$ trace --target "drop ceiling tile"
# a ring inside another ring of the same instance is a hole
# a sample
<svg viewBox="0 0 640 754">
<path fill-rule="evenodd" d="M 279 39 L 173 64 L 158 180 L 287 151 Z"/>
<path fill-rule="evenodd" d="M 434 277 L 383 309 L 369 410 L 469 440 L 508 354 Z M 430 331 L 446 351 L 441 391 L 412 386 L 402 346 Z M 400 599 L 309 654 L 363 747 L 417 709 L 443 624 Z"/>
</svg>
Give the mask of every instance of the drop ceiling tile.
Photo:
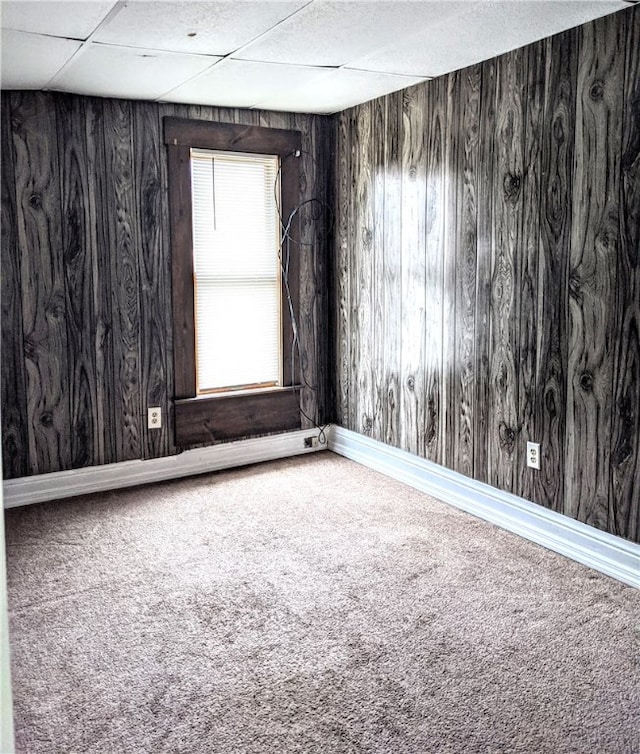
<svg viewBox="0 0 640 754">
<path fill-rule="evenodd" d="M 3 28 L 77 39 L 85 39 L 92 33 L 107 14 L 116 5 L 115 0 L 92 0 L 91 2 L 74 0 L 3 0 L 1 7 L 1 22 Z"/>
<path fill-rule="evenodd" d="M 186 2 L 144 1 L 131 1 L 96 34 L 95 41 L 170 51 L 219 55 L 227 55 L 266 31 L 303 6 L 309 0 L 245 0 L 238 2 L 223 1 L 203 2 L 190 0 Z"/>
<path fill-rule="evenodd" d="M 187 55 L 97 44 L 88 44 L 51 84 L 52 88 L 73 93 L 136 99 L 156 99 L 169 89 L 200 73 L 220 59 L 210 56 Z"/>
<path fill-rule="evenodd" d="M 318 78 L 326 75 L 326 69 L 232 60 L 228 58 L 198 76 L 164 95 L 163 99 L 173 102 L 236 107 L 251 107 L 262 100 L 278 96 L 279 92 L 302 88 L 311 87 Z"/>
<path fill-rule="evenodd" d="M 0 80 L 2 89 L 43 89 L 49 82 L 80 48 L 81 43 L 76 41 L 38 35 L 3 29 L 1 37 L 1 76 Z"/>
<path fill-rule="evenodd" d="M 419 28 L 460 11 L 469 2 L 397 0 L 317 0 L 232 57 L 240 59 L 310 65 L 338 67 L 379 48 L 388 46 L 390 40 L 405 38 Z"/>
<path fill-rule="evenodd" d="M 424 80 L 424 78 L 367 72 L 345 69 L 327 71 L 310 86 L 279 90 L 277 94 L 260 102 L 256 106 L 262 109 L 325 114 L 334 113 L 364 102 L 416 84 Z"/>
<path fill-rule="evenodd" d="M 619 0 L 592 1 L 560 0 L 504 0 L 469 4 L 462 12 L 412 35 L 400 44 L 394 44 L 381 51 L 356 59 L 348 66 L 364 70 L 379 71 L 434 77 L 490 58 L 628 6 Z"/>
</svg>

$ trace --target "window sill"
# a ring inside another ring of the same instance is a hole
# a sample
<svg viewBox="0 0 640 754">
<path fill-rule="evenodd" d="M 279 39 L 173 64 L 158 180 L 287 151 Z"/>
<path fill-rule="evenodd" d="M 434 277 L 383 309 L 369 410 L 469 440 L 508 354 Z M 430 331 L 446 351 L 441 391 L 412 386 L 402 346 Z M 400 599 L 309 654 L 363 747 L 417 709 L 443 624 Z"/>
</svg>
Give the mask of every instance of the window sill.
<svg viewBox="0 0 640 754">
<path fill-rule="evenodd" d="M 235 440 L 274 432 L 301 429 L 301 421 L 298 395 L 301 385 L 287 387 L 275 387 L 227 392 L 175 400 L 175 418 L 176 442 L 179 447 L 203 443 L 214 443 Z"/>
</svg>

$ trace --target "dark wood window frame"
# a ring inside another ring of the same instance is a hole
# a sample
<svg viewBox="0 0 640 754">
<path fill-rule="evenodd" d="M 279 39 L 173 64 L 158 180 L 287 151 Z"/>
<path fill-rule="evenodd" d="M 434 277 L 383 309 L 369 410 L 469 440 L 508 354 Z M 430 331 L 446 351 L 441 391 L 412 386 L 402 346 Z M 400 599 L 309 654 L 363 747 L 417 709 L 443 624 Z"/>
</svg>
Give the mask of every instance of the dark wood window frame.
<svg viewBox="0 0 640 754">
<path fill-rule="evenodd" d="M 281 217 L 286 221 L 299 202 L 299 156 L 301 148 L 301 132 L 233 124 L 164 117 L 164 137 L 168 152 L 168 180 L 171 239 L 174 354 L 175 414 L 176 444 L 180 446 L 225 441 L 274 432 L 299 429 L 301 425 L 298 393 L 301 386 L 292 383 L 293 370 L 292 359 L 293 328 L 283 284 L 282 326 L 283 362 L 283 387 L 196 395 L 196 380 L 193 247 L 190 154 L 192 148 L 277 155 L 281 158 Z M 299 262 L 296 254 L 289 259 L 289 287 L 294 311 L 299 309 Z"/>
</svg>

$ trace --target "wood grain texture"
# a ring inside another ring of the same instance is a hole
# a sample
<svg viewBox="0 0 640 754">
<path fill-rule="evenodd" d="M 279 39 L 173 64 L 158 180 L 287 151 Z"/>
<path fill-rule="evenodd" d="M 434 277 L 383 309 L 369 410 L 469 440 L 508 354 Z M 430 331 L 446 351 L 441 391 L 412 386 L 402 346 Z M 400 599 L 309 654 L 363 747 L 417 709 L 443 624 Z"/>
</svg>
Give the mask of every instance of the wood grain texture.
<svg viewBox="0 0 640 754">
<path fill-rule="evenodd" d="M 172 340 L 171 299 L 167 294 L 169 286 L 169 273 L 166 255 L 163 248 L 163 227 L 159 219 L 163 217 L 164 186 L 161 182 L 162 174 L 160 164 L 163 148 L 160 125 L 157 116 L 157 105 L 142 103 L 137 108 L 133 134 L 135 210 L 139 223 L 139 290 L 140 310 L 145 313 L 141 318 L 140 340 L 141 344 L 141 369 L 140 397 L 142 408 L 168 405 L 171 394 L 167 392 L 167 368 Z M 151 430 L 144 428 L 142 436 L 142 457 L 147 459 L 169 454 L 169 441 L 168 426 L 166 420 L 160 429 Z"/>
<path fill-rule="evenodd" d="M 492 212 L 493 235 L 492 242 L 489 399 L 491 408 L 488 425 L 490 483 L 507 491 L 514 491 L 520 453 L 518 372 L 520 251 L 523 208 L 522 184 L 523 180 L 524 103 L 522 97 L 524 86 L 524 55 L 522 50 L 517 50 L 498 58 L 496 72 L 496 130 Z"/>
<path fill-rule="evenodd" d="M 629 15 L 626 38 L 625 86 L 623 106 L 620 196 L 620 245 L 615 296 L 614 332 L 618 333 L 615 343 L 612 392 L 613 404 L 611 442 L 611 476 L 609 498 L 610 521 L 608 528 L 617 534 L 637 541 L 640 537 L 640 7 L 635 7 Z"/>
<path fill-rule="evenodd" d="M 383 318 L 384 368 L 383 382 L 385 389 L 382 423 L 384 428 L 383 441 L 394 446 L 399 446 L 401 433 L 400 397 L 402 386 L 400 341 L 401 337 L 402 297 L 401 248 L 402 206 L 401 155 L 402 91 L 386 96 L 386 115 L 387 131 L 383 149 L 383 162 L 385 190 L 382 234 L 384 246 L 382 250 L 382 272 L 375 284 L 382 285 Z M 378 134 L 377 139 L 381 139 L 382 135 Z M 373 337 L 379 337 L 375 332 Z"/>
<path fill-rule="evenodd" d="M 86 123 L 85 128 L 86 139 L 88 220 L 93 230 L 90 235 L 93 242 L 95 232 L 95 246 L 86 250 L 92 261 L 93 293 L 93 319 L 84 323 L 85 339 L 91 340 L 95 353 L 95 380 L 96 404 L 95 423 L 99 429 L 95 463 L 114 463 L 117 458 L 117 442 L 114 430 L 116 406 L 113 372 L 114 355 L 118 344 L 114 344 L 112 323 L 113 307 L 111 284 L 111 260 L 107 251 L 110 247 L 110 225 L 108 212 L 103 211 L 103 203 L 108 195 L 104 130 L 104 100 L 100 98 L 85 98 Z"/>
<path fill-rule="evenodd" d="M 570 245 L 575 123 L 575 99 L 577 80 L 577 30 L 572 30 L 547 40 L 543 134 L 541 158 L 540 237 L 538 272 L 538 310 L 535 415 L 535 440 L 541 444 L 542 464 L 540 472 L 535 475 L 530 499 L 556 511 L 562 511 L 564 502 L 564 482 L 566 427 L 566 382 L 568 323 L 568 264 Z"/>
<path fill-rule="evenodd" d="M 373 400 L 371 437 L 381 441 L 386 435 L 386 420 L 387 388 L 385 365 L 386 341 L 384 337 L 385 312 L 384 307 L 384 286 L 373 284 L 372 289 L 372 343 L 371 360 L 372 394 Z M 377 138 L 373 143 L 374 152 L 372 156 L 373 172 L 373 212 L 371 274 L 373 282 L 382 279 L 384 267 L 385 234 L 385 204 L 386 200 L 384 151 L 386 139 Z M 388 97 L 381 97 L 373 102 L 373 134 L 387 134 Z"/>
<path fill-rule="evenodd" d="M 360 108 L 357 124 L 358 140 L 355 159 L 360 167 L 355 188 L 355 235 L 354 244 L 355 252 L 351 272 L 351 304 L 352 314 L 351 337 L 351 368 L 354 387 L 360 397 L 355 405 L 353 419 L 359 432 L 367 435 L 371 434 L 373 423 L 373 405 L 371 363 L 372 335 L 372 317 L 371 306 L 372 284 L 373 208 L 372 204 L 373 190 L 373 167 L 370 151 L 374 144 L 372 132 L 373 107 L 368 103 Z"/>
<path fill-rule="evenodd" d="M 477 212 L 481 77 L 481 66 L 473 66 L 460 72 L 456 102 L 460 104 L 456 115 L 458 122 L 456 130 L 458 136 L 455 152 L 455 185 L 450 188 L 456 193 L 456 213 L 452 223 L 455 235 L 454 253 L 455 283 L 455 342 L 453 366 L 454 373 L 449 410 L 452 416 L 452 434 L 446 439 L 451 448 L 449 455 L 453 469 L 468 476 L 473 476 L 474 448 L 474 426 L 476 405 L 475 382 L 475 331 L 478 216 Z"/>
<path fill-rule="evenodd" d="M 291 388 L 250 395 L 230 395 L 222 397 L 202 397 L 176 401 L 176 432 L 185 446 L 201 444 L 212 444 L 236 439 L 240 435 L 247 437 L 263 435 L 269 433 L 301 429 L 301 415 L 299 409 L 299 390 Z"/>
<path fill-rule="evenodd" d="M 443 394 L 444 374 L 443 344 L 444 310 L 444 253 L 446 216 L 446 132 L 449 104 L 446 77 L 440 77 L 431 83 L 426 92 L 427 130 L 427 174 L 425 220 L 426 243 L 425 278 L 425 378 L 424 443 L 426 458 L 437 463 L 443 463 L 444 428 Z"/>
<path fill-rule="evenodd" d="M 405 90 L 402 101 L 401 156 L 401 276 L 402 296 L 400 341 L 401 381 L 400 404 L 400 447 L 423 457 L 425 453 L 424 413 L 425 409 L 425 359 L 426 321 L 425 316 L 426 300 L 426 191 L 427 181 L 425 140 L 426 136 L 426 115 L 425 88 L 420 86 Z"/>
<path fill-rule="evenodd" d="M 304 141 L 308 146 L 300 156 L 289 158 L 298 165 L 297 199 L 300 204 L 291 252 L 297 260 L 299 297 L 296 316 L 300 339 L 309 345 L 302 358 L 296 361 L 296 370 L 293 376 L 293 381 L 304 385 L 300 395 L 301 406 L 303 411 L 302 426 L 308 428 L 319 422 L 320 418 L 313 412 L 318 405 L 318 393 L 324 390 L 319 371 L 321 341 L 313 336 L 318 333 L 319 317 L 323 310 L 319 283 L 324 277 L 324 265 L 317 252 L 323 232 L 313 220 L 323 215 L 323 208 L 313 200 L 323 196 L 324 188 L 319 185 L 325 178 L 315 156 L 318 136 L 315 124 L 309 124 L 307 118 L 293 118 L 293 127 L 301 133 L 304 128 Z"/>
<path fill-rule="evenodd" d="M 58 143 L 60 168 L 63 256 L 67 321 L 67 332 L 70 416 L 71 422 L 70 446 L 72 468 L 96 465 L 104 455 L 102 425 L 98 424 L 98 403 L 95 338 L 95 325 L 96 319 L 94 290 L 96 286 L 94 256 L 97 252 L 96 217 L 95 195 L 91 190 L 86 128 L 87 118 L 87 101 L 71 97 L 60 97 L 55 100 L 58 129 L 69 135 L 63 144 Z"/>
<path fill-rule="evenodd" d="M 2 171 L 1 180 L 1 217 L 0 221 L 1 243 L 0 248 L 2 274 L 0 278 L 1 325 L 2 369 L 2 462 L 4 474 L 13 477 L 27 476 L 30 472 L 30 465 L 27 417 L 27 404 L 22 310 L 21 257 L 17 236 L 15 180 L 13 147 L 11 137 L 11 109 L 7 101 L 0 114 Z"/>
<path fill-rule="evenodd" d="M 118 462 L 142 457 L 143 411 L 139 387 L 141 366 L 140 343 L 141 316 L 139 290 L 139 227 L 136 221 L 136 208 L 134 183 L 133 128 L 132 106 L 130 102 L 117 100 L 106 100 L 104 105 L 106 170 L 107 203 L 109 218 L 109 256 L 111 263 L 112 313 L 113 342 L 118 345 L 113 364 L 114 374 L 113 378 L 115 407 L 114 428 L 117 440 L 116 455 Z"/>
<path fill-rule="evenodd" d="M 374 149 L 362 149 L 363 104 L 338 116 L 341 139 L 335 184 L 340 215 L 336 243 L 344 252 L 336 266 L 336 319 L 343 318 L 335 341 L 342 424 L 362 433 L 361 416 L 381 404 L 381 385 L 386 384 L 384 432 L 373 422 L 373 436 L 621 536 L 639 540 L 640 359 L 638 351 L 639 140 L 639 9 L 630 8 L 581 27 L 374 102 Z M 374 212 L 374 262 L 360 241 L 361 217 Z M 363 306 L 370 306 L 374 341 L 371 350 L 361 351 L 357 322 L 368 321 Z M 542 469 L 535 472 L 526 468 L 526 440 L 541 442 Z M 370 295 L 358 288 L 362 266 L 373 270 Z M 371 174 L 375 175 L 373 197 L 353 191 Z M 390 102 L 402 97 L 400 131 Z M 381 157 L 385 166 L 384 190 L 376 173 Z M 424 301 L 424 326 L 416 314 Z M 424 271 L 420 265 L 424 237 Z M 345 367 L 345 340 L 350 364 Z M 370 374 L 369 384 L 357 378 Z"/>
<path fill-rule="evenodd" d="M 462 107 L 462 98 L 457 96 L 458 87 L 465 71 L 456 71 L 444 77 L 446 89 L 447 111 L 444 145 L 445 180 L 442 201 L 444 213 L 444 227 L 442 251 L 443 288 L 442 337 L 442 360 L 443 378 L 441 384 L 440 444 L 442 451 L 442 463 L 448 467 L 453 467 L 455 452 L 455 413 L 453 409 L 455 397 L 456 374 L 455 369 L 456 305 L 456 257 L 458 241 L 457 229 L 458 209 L 458 186 L 462 179 L 457 173 L 457 159 L 458 145 L 461 138 L 460 127 Z"/>
<path fill-rule="evenodd" d="M 624 37 L 621 26 L 610 16 L 581 27 L 579 36 L 575 157 L 575 181 L 573 195 L 571 249 L 569 277 L 569 333 L 565 510 L 586 523 L 605 529 L 609 527 L 610 451 L 612 400 L 612 377 L 613 341 L 616 336 L 614 312 L 619 248 L 619 196 L 623 76 L 624 66 Z"/>
<path fill-rule="evenodd" d="M 173 421 L 174 376 L 173 361 L 168 184 L 169 163 L 161 129 L 164 115 L 188 119 L 195 114 L 205 121 L 225 120 L 228 133 L 248 133 L 259 124 L 286 130 L 300 126 L 302 137 L 297 142 L 306 152 L 303 184 L 306 194 L 327 197 L 331 140 L 324 137 L 330 118 L 182 105 L 141 103 L 57 94 L 2 94 L 3 277 L 3 424 L 5 475 L 11 477 L 135 458 L 149 458 L 176 452 Z M 304 405 L 312 417 L 327 415 L 327 259 L 326 218 L 309 211 L 303 231 L 314 244 L 302 261 L 300 310 L 303 316 L 301 354 L 318 389 L 305 394 Z M 151 432 L 146 429 L 146 408 L 158 404 L 164 409 L 164 428 Z"/>
<path fill-rule="evenodd" d="M 16 224 L 21 267 L 22 317 L 27 394 L 27 423 L 29 434 L 29 456 L 33 472 L 56 471 L 71 467 L 71 433 L 65 288 L 58 153 L 48 134 L 57 132 L 55 103 L 50 95 L 35 95 L 13 93 L 10 98 L 11 105 L 16 192 Z"/>
<path fill-rule="evenodd" d="M 546 74 L 546 60 L 547 46 L 535 43 L 524 50 L 524 63 L 526 76 L 524 110 L 522 195 L 523 199 L 522 231 L 519 246 L 520 259 L 519 280 L 518 405 L 520 445 L 521 453 L 518 473 L 514 482 L 516 494 L 533 501 L 536 496 L 536 483 L 541 476 L 534 470 L 527 468 L 523 462 L 522 450 L 528 440 L 537 441 L 536 409 L 539 386 L 537 379 L 537 357 L 538 331 L 544 329 L 544 322 L 540 322 L 538 298 L 541 292 L 539 284 L 541 197 L 541 162 Z M 550 464 L 545 461 L 544 466 L 548 469 Z"/>
<path fill-rule="evenodd" d="M 474 444 L 473 477 L 479 481 L 487 483 L 489 479 L 489 418 L 492 408 L 488 398 L 490 391 L 490 314 L 491 292 L 491 268 L 493 233 L 492 212 L 494 189 L 493 177 L 496 130 L 496 60 L 492 59 L 482 64 L 478 199 L 478 237 L 476 283 L 475 340 L 475 366 L 476 406 L 474 420 Z"/>
<path fill-rule="evenodd" d="M 349 273 L 350 259 L 350 218 L 348 198 L 350 194 L 350 185 L 352 172 L 350 130 L 350 119 L 342 114 L 337 120 L 337 133 L 335 187 L 335 236 L 334 247 L 335 255 L 333 268 L 334 282 L 334 296 L 332 308 L 335 313 L 335 329 L 333 335 L 335 351 L 334 371 L 335 379 L 335 405 L 336 421 L 343 426 L 349 425 L 350 342 L 350 277 Z"/>
</svg>

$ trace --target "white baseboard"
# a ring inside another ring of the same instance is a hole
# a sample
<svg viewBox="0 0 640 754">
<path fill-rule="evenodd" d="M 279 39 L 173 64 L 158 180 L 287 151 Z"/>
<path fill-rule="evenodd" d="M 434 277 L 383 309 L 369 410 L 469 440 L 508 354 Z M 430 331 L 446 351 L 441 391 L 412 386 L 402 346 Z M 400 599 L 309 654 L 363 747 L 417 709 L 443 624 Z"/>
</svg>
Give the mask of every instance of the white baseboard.
<svg viewBox="0 0 640 754">
<path fill-rule="evenodd" d="M 396 479 L 443 501 L 634 587 L 640 588 L 640 546 L 582 523 L 511 494 L 479 482 L 414 455 L 342 428 L 332 425 L 329 435 L 329 449 L 337 453 Z"/>
<path fill-rule="evenodd" d="M 304 438 L 313 437 L 318 438 L 319 432 L 315 428 L 270 436 L 227 443 L 185 451 L 177 455 L 147 460 L 136 460 L 7 480 L 3 482 L 4 507 L 8 508 L 90 493 L 156 482 L 298 455 L 316 452 L 327 448 L 327 444 L 319 444 L 311 448 L 304 448 Z"/>
</svg>

